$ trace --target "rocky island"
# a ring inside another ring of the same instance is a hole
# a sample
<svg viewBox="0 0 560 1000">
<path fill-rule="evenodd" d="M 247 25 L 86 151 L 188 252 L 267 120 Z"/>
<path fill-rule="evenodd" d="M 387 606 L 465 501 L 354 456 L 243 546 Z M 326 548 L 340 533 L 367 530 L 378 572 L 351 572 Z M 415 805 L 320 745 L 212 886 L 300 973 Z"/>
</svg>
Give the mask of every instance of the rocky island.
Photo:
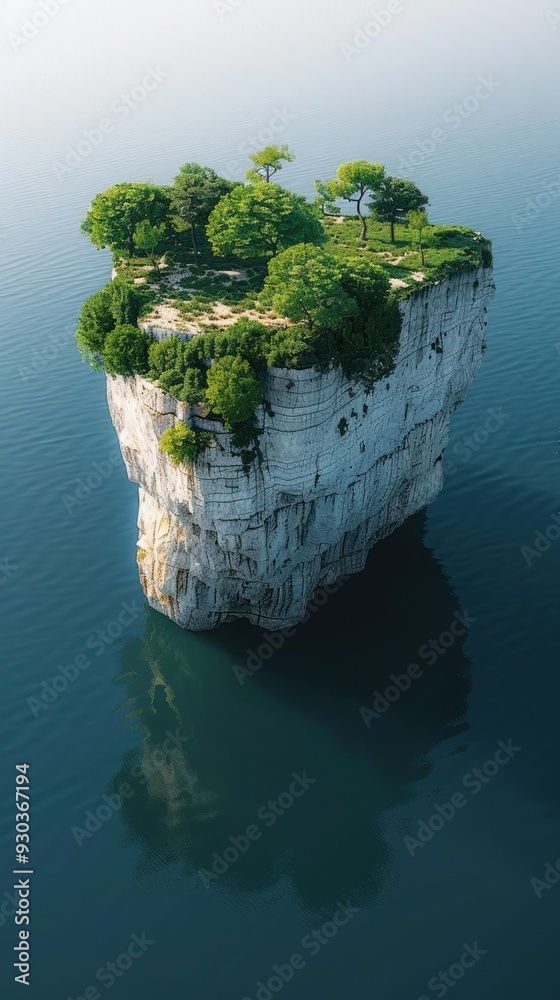
<svg viewBox="0 0 560 1000">
<path fill-rule="evenodd" d="M 490 242 L 462 226 L 429 225 L 426 198 L 412 182 L 388 177 L 382 165 L 358 160 L 340 166 L 333 181 L 317 182 L 317 200 L 312 204 L 271 180 L 294 157 L 287 148 L 270 147 L 253 156 L 247 184 L 231 184 L 210 169 L 186 163 L 171 188 L 147 184 L 119 184 L 95 198 L 83 227 L 97 247 L 113 250 L 115 269 L 111 283 L 84 303 L 76 339 L 86 360 L 106 372 L 109 406 L 129 478 L 139 485 L 138 562 L 141 581 L 150 605 L 183 627 L 202 631 L 241 617 L 272 631 L 294 625 L 303 618 L 314 590 L 362 569 L 372 546 L 437 497 L 443 483 L 443 456 L 453 415 L 478 369 L 485 349 L 487 312 L 494 290 Z M 345 202 L 356 214 L 339 214 Z"/>
</svg>

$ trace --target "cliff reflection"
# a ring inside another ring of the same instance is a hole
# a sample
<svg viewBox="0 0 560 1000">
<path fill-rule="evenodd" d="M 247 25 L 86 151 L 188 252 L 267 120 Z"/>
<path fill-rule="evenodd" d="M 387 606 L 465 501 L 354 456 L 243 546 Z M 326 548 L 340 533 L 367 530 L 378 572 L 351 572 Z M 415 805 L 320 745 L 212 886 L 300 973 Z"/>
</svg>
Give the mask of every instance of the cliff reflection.
<svg viewBox="0 0 560 1000">
<path fill-rule="evenodd" d="M 260 629 L 239 622 L 208 634 L 185 633 L 155 612 L 147 610 L 145 635 L 126 646 L 120 683 L 126 687 L 127 722 L 142 731 L 143 749 L 127 754 L 112 787 L 128 780 L 136 793 L 123 804 L 123 817 L 130 838 L 142 849 L 138 872 L 176 862 L 203 884 L 199 870 L 211 871 L 213 862 L 252 824 L 263 834 L 213 883 L 211 891 L 253 894 L 288 879 L 302 906 L 328 913 L 340 897 L 374 895 L 391 877 L 391 851 L 386 834 L 396 834 L 390 809 L 413 797 L 415 782 L 430 772 L 429 754 L 437 744 L 466 730 L 464 719 L 470 683 L 462 636 L 430 666 L 418 656 L 418 649 L 448 630 L 460 608 L 438 564 L 423 543 L 423 515 L 418 516 L 373 550 L 365 571 L 347 582 L 256 674 L 240 684 L 232 669 L 263 641 Z M 425 673 L 368 729 L 358 709 L 372 707 L 375 690 L 382 691 L 415 660 Z M 294 775 L 305 773 L 316 781 L 271 822 L 259 809 L 288 791 Z"/>
</svg>

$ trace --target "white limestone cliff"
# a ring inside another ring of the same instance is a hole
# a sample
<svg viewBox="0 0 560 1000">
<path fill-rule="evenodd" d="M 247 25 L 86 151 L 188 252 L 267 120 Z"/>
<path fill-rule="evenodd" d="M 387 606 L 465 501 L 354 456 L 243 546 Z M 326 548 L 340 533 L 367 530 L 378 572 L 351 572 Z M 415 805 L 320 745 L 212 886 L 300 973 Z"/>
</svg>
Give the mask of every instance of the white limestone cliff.
<svg viewBox="0 0 560 1000">
<path fill-rule="evenodd" d="M 449 438 L 450 416 L 462 402 L 484 353 L 487 309 L 494 291 L 492 270 L 482 269 L 460 273 L 434 286 L 420 289 L 400 305 L 403 321 L 399 353 L 393 373 L 367 393 L 336 369 L 326 372 L 269 369 L 263 382 L 265 404 L 258 409 L 262 460 L 245 469 L 221 423 L 208 420 L 141 377 L 108 377 L 108 402 L 130 480 L 139 484 L 138 561 L 142 584 L 150 604 L 185 628 L 200 630 L 242 617 L 271 630 L 295 624 L 303 618 L 314 588 L 363 569 L 370 547 L 436 498 L 443 484 L 443 453 Z M 216 443 L 200 455 L 194 467 L 176 466 L 157 447 L 163 431 L 181 419 L 193 419 L 196 426 L 216 432 Z"/>
</svg>

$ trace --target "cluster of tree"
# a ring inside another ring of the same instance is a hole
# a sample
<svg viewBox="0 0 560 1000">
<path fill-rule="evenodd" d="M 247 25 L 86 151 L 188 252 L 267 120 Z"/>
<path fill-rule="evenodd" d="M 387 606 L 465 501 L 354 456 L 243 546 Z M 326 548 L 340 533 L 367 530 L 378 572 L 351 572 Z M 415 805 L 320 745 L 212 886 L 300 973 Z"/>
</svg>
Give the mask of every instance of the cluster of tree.
<svg viewBox="0 0 560 1000">
<path fill-rule="evenodd" d="M 382 164 L 359 160 L 342 164 L 337 170 L 335 178 L 326 182 L 316 181 L 316 188 L 318 196 L 317 201 L 324 215 L 335 214 L 337 201 L 344 200 L 356 206 L 356 212 L 361 222 L 360 241 L 365 242 L 367 235 L 367 218 L 363 208 L 370 208 L 378 222 L 390 223 L 391 232 L 391 242 L 395 243 L 395 223 L 409 220 L 409 213 L 423 210 L 430 201 L 413 182 L 386 175 Z M 371 202 L 365 201 L 369 195 Z"/>
<path fill-rule="evenodd" d="M 273 182 L 274 176 L 295 158 L 287 146 L 271 146 L 252 155 L 247 184 L 228 182 L 210 168 L 187 162 L 169 187 L 148 183 L 119 183 L 96 197 L 81 227 L 98 248 L 109 247 L 117 259 L 144 253 L 156 269 L 164 242 L 187 235 L 196 262 L 200 246 L 200 233 L 204 232 L 215 255 L 268 261 L 268 272 L 261 295 L 262 306 L 272 308 L 288 321 L 278 328 L 242 319 L 225 330 L 205 332 L 187 342 L 175 337 L 155 343 L 137 326 L 141 299 L 133 287 L 118 278 L 86 301 L 80 316 L 76 339 L 86 360 L 113 375 L 144 374 L 178 398 L 191 404 L 203 402 L 234 432 L 251 425 L 262 397 L 260 376 L 268 365 L 301 368 L 340 365 L 346 374 L 370 385 L 392 369 L 400 330 L 400 316 L 386 273 L 361 254 L 342 259 L 326 251 L 322 215 L 335 213 L 337 200 L 352 203 L 361 222 L 360 241 L 367 240 L 367 207 L 379 221 L 390 223 L 393 242 L 395 224 L 406 220 L 424 263 L 424 234 L 428 221 L 424 207 L 429 201 L 412 182 L 386 176 L 383 165 L 360 160 L 340 165 L 333 180 L 316 183 L 318 197 L 313 204 Z M 176 461 L 192 461 L 208 443 L 186 425 L 179 424 L 162 437 L 162 448 Z"/>
<path fill-rule="evenodd" d="M 137 324 L 141 302 L 139 296 L 130 285 L 122 281 L 116 280 L 110 282 L 106 287 L 96 292 L 85 301 L 80 314 L 76 336 L 76 341 L 84 359 L 89 362 L 94 369 L 104 368 L 111 372 L 111 358 L 114 345 L 118 343 L 122 330 L 137 330 Z M 140 368 L 132 368 L 131 374 Z"/>
<path fill-rule="evenodd" d="M 159 186 L 146 182 L 117 184 L 96 196 L 81 227 L 99 249 L 109 247 L 117 259 L 145 253 L 157 270 L 159 256 L 167 238 L 181 239 L 182 234 L 188 233 L 195 259 L 199 251 L 200 233 L 205 232 L 215 255 L 233 255 L 244 259 L 271 258 L 288 247 L 301 242 L 320 244 L 324 237 L 321 215 L 335 214 L 337 202 L 345 201 L 354 206 L 361 223 L 360 241 L 367 239 L 367 208 L 377 220 L 389 224 L 393 243 L 396 223 L 410 221 L 410 213 L 423 211 L 429 200 L 413 182 L 388 176 L 382 164 L 359 160 L 340 165 L 333 180 L 315 182 L 318 196 L 314 204 L 272 182 L 272 178 L 295 156 L 287 146 L 270 146 L 250 156 L 253 165 L 247 172 L 248 184 L 224 180 L 213 169 L 188 162 L 180 170 L 172 186 Z"/>
</svg>

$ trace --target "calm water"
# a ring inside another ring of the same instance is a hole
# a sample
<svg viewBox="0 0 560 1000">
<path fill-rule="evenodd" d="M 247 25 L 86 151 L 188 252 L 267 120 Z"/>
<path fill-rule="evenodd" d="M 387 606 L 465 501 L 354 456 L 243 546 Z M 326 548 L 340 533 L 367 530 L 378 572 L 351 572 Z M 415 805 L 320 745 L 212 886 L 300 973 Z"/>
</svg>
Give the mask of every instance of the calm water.
<svg viewBox="0 0 560 1000">
<path fill-rule="evenodd" d="M 11 88 L 2 175 L 2 496 L 1 593 L 3 614 L 1 799 L 0 974 L 2 996 L 18 995 L 11 966 L 16 933 L 11 915 L 15 764 L 31 763 L 33 803 L 33 995 L 54 1000 L 110 994 L 125 1000 L 184 996 L 204 1000 L 268 1000 L 266 982 L 298 952 L 303 959 L 281 992 L 293 1000 L 443 997 L 450 966 L 457 998 L 555 996 L 560 885 L 536 894 L 531 885 L 560 854 L 557 613 L 560 540 L 528 563 L 522 552 L 559 512 L 560 344 L 558 313 L 559 192 L 540 198 L 532 220 L 519 215 L 560 176 L 557 99 L 560 34 L 538 3 L 409 3 L 367 47 L 346 58 L 341 49 L 382 5 L 248 1 L 224 9 L 211 4 L 125 2 L 70 3 L 15 52 L 8 36 L 38 7 L 10 3 L 4 21 L 5 88 Z M 240 685 L 232 669 L 263 643 L 261 631 L 241 622 L 209 634 L 187 634 L 144 606 L 135 564 L 137 494 L 115 454 L 102 377 L 84 368 L 71 339 L 81 301 L 110 277 L 110 259 L 79 236 L 79 223 L 96 191 L 125 178 L 169 182 L 182 162 L 195 159 L 239 178 L 251 138 L 270 134 L 298 151 L 284 181 L 306 194 L 344 158 L 371 158 L 413 178 L 430 194 L 432 219 L 469 224 L 494 239 L 497 293 L 490 315 L 488 354 L 463 406 L 453 419 L 445 488 L 436 502 L 373 551 L 365 572 L 345 583 L 253 678 Z M 415 660 L 425 671 L 387 712 L 366 725 L 359 711 Z M 115 127 L 82 161 L 57 178 L 53 166 L 106 116 Z M 140 84 L 149 66 L 168 75 L 125 119 L 120 96 Z M 470 627 L 436 658 L 420 650 L 449 629 L 458 614 L 469 617 Z M 61 664 L 74 679 L 42 711 L 32 707 Z M 510 741 L 518 750 L 480 787 L 471 774 Z M 405 841 L 434 815 L 437 832 L 421 847 L 409 850 Z M 144 949 L 109 973 L 106 965 L 127 951 L 133 935 L 144 936 Z M 200 875 L 229 847 L 227 870 L 207 884 Z M 106 477 L 89 495 L 75 493 L 99 463 Z M 465 798 L 451 819 L 436 811 L 459 792 Z M 329 924 L 341 903 L 356 910 L 344 926 Z M 100 810 L 104 819 L 85 836 L 86 813 Z M 479 107 L 470 99 L 483 75 L 488 83 Z M 480 957 L 462 974 L 466 943 Z M 301 796 L 289 797 L 294 774 L 302 776 Z M 501 415 L 489 436 L 484 429 L 491 409 Z M 82 655 L 91 664 L 76 676 L 75 660 Z"/>
</svg>

